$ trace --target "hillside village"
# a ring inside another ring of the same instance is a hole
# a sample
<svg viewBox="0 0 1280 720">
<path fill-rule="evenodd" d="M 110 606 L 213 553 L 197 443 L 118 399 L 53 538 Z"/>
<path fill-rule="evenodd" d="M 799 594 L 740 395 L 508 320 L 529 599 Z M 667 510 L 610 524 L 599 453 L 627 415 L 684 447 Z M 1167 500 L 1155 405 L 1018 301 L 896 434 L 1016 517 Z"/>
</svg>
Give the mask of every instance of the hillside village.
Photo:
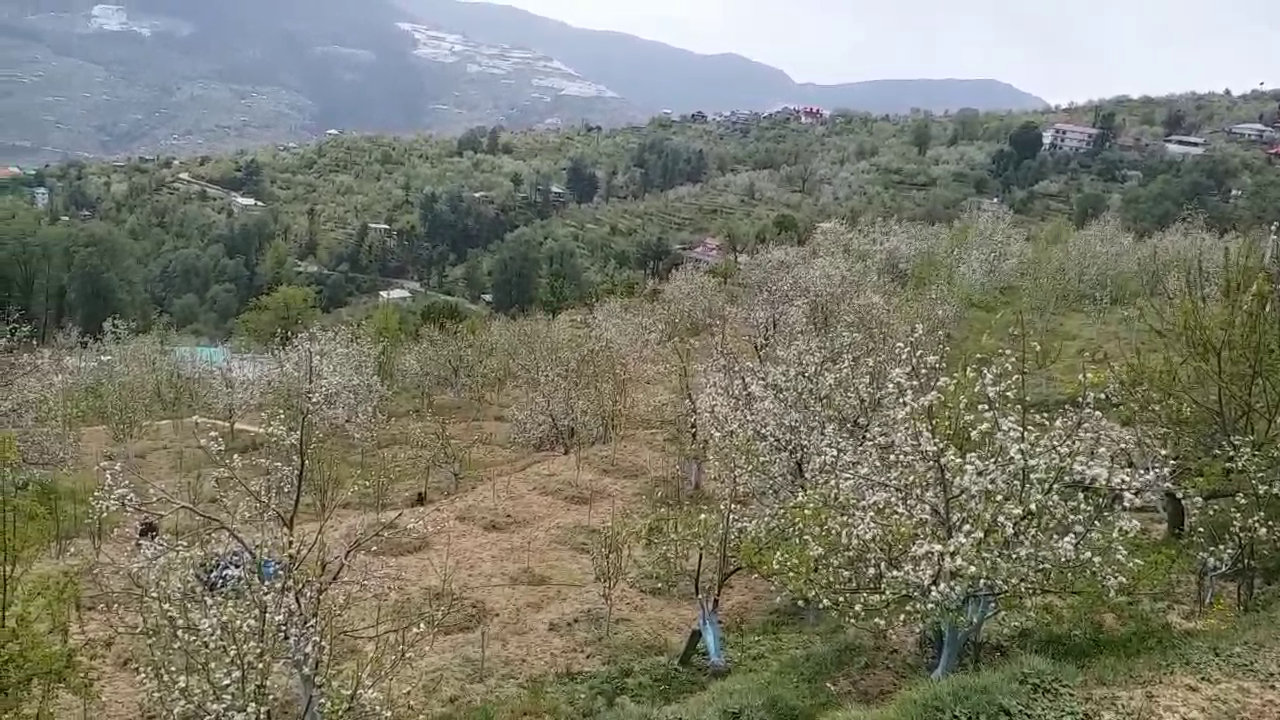
<svg viewBox="0 0 1280 720">
<path fill-rule="evenodd" d="M 772 136 L 790 126 L 809 136 L 787 136 L 786 143 L 813 143 L 812 148 L 801 151 L 812 158 L 821 156 L 825 134 L 857 134 L 874 123 L 901 128 L 907 135 L 922 124 L 952 129 L 946 147 L 955 142 L 956 131 L 974 122 L 999 123 L 1024 132 L 1033 124 L 1046 158 L 1059 154 L 1084 158 L 1115 152 L 1120 162 L 1134 162 L 1158 150 L 1170 157 L 1196 156 L 1219 149 L 1251 153 L 1269 162 L 1280 154 L 1276 136 L 1280 125 L 1273 100 L 1249 123 L 1240 116 L 1224 116 L 1220 125 L 1195 125 L 1198 133 L 1166 132 L 1153 136 L 1150 127 L 1117 126 L 1115 111 L 1103 104 L 1089 108 L 1063 108 L 1036 118 L 1024 115 L 959 113 L 955 115 L 871 118 L 863 115 L 808 106 L 782 107 L 770 112 L 698 112 L 678 117 L 666 112 L 651 123 L 610 131 L 595 126 L 547 128 L 528 136 L 529 142 L 556 145 L 580 136 L 592 143 L 606 133 L 617 142 L 633 146 L 641 138 L 690 132 L 702 142 L 755 143 L 760 135 Z M 715 227 L 752 211 L 751 202 L 695 202 L 682 198 L 692 215 L 666 212 L 653 215 L 650 220 L 664 219 L 654 228 L 672 235 L 668 242 L 676 256 L 704 264 L 718 262 L 731 254 L 741 259 L 742 239 L 728 239 Z M 232 215 L 259 215 L 272 208 L 272 202 L 254 196 L 251 187 L 222 187 L 208 172 L 208 158 L 143 157 L 113 161 L 106 166 L 118 171 L 155 167 L 170 189 L 185 189 L 199 197 L 222 198 Z M 545 200 L 548 211 L 562 217 L 569 227 L 599 226 L 599 218 L 572 219 L 591 206 L 592 214 L 606 218 L 625 206 L 607 202 L 581 205 L 563 185 L 548 178 L 545 192 L 539 187 L 511 194 L 499 185 L 467 188 L 471 201 L 498 211 L 523 204 L 534 209 Z M 59 196 L 56 168 L 7 167 L 0 178 L 0 191 L 23 192 L 34 207 L 46 210 Z M 403 228 L 386 214 L 355 219 L 355 227 L 326 226 L 331 241 L 349 242 L 353 235 L 370 236 L 392 249 L 402 242 Z M 422 278 L 386 270 L 366 275 L 382 278 L 383 289 L 405 291 L 400 282 L 412 282 L 410 293 L 422 291 Z M 933 181 L 895 181 L 886 188 L 907 203 L 930 190 Z M 365 142 L 361 135 L 333 128 L 315 148 Z M 276 147 L 274 156 L 281 159 L 313 152 L 311 148 L 289 142 Z M 1052 191 L 1043 193 L 1048 208 L 1079 203 L 1079 199 Z M 344 272 L 340 268 L 312 257 L 299 257 L 299 267 Z M 96 208 L 78 207 L 57 217 L 82 221 L 95 217 Z M 1019 198 L 1017 193 L 994 192 L 997 201 L 1009 206 L 1035 197 L 1036 193 Z M 1183 130 L 1174 110 L 1167 110 L 1161 130 Z M 1142 173 L 1136 167 L 1122 173 L 1126 183 L 1142 182 Z M 994 194 L 970 192 L 964 202 L 989 202 Z M 501 150 L 492 138 L 477 145 L 485 154 Z M 1238 201 L 1250 185 L 1237 183 L 1229 191 Z M 472 302 L 492 292 L 469 292 Z M 1088 124 L 1074 120 L 1082 115 L 1093 118 Z M 458 294 L 457 289 L 435 288 L 448 294 Z M 802 183 L 800 196 L 813 195 Z M 486 129 L 481 127 L 474 136 L 483 139 Z M 931 137 L 946 132 L 934 129 Z"/>
</svg>

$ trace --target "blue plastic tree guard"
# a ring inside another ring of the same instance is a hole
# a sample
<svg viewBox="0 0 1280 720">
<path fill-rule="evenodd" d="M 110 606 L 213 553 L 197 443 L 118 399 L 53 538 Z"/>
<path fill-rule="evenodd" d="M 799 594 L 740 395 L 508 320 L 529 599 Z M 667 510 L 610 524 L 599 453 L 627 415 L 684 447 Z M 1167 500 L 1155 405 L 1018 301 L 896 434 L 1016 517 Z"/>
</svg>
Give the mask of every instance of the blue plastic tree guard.
<svg viewBox="0 0 1280 720">
<path fill-rule="evenodd" d="M 704 598 L 699 598 L 699 626 L 701 633 L 701 639 L 706 649 L 709 666 L 713 673 L 722 673 L 728 668 L 723 654 L 722 635 L 717 610 L 710 607 Z"/>
<path fill-rule="evenodd" d="M 246 569 L 255 566 L 260 580 L 265 583 L 278 579 L 283 573 L 282 564 L 275 559 L 269 557 L 257 559 L 243 550 L 237 550 L 215 557 L 204 569 L 201 579 L 206 588 L 211 592 L 221 590 L 237 584 L 246 577 Z"/>
</svg>

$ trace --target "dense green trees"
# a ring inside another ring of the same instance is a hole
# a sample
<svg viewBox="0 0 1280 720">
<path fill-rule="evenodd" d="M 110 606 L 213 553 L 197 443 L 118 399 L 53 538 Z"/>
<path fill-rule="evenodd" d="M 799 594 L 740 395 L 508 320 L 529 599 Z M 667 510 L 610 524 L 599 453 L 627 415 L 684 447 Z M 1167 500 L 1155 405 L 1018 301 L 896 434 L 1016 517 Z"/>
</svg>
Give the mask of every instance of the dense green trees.
<svg viewBox="0 0 1280 720">
<path fill-rule="evenodd" d="M 0 205 L 0 294 L 8 311 L 35 326 L 44 337 L 67 323 L 96 334 L 106 319 L 116 315 L 148 326 L 158 311 L 183 322 L 179 325 L 203 335 L 220 336 L 253 296 L 271 287 L 274 279 L 292 270 L 292 261 L 288 247 L 274 246 L 268 241 L 277 232 L 269 219 L 245 219 L 214 215 L 201 207 L 146 208 L 153 212 L 120 218 L 103 211 L 102 217 L 51 222 L 46 215 L 13 199 Z"/>
<path fill-rule="evenodd" d="M 312 288 L 287 285 L 281 285 L 265 295 L 256 298 L 239 320 L 240 330 L 244 335 L 259 345 L 286 345 L 312 324 L 319 315 L 316 294 Z"/>
<path fill-rule="evenodd" d="M 595 170 L 580 156 L 575 156 L 569 163 L 566 169 L 566 185 L 569 192 L 573 195 L 575 202 L 580 204 L 592 202 L 597 195 L 600 185 L 600 179 Z"/>
<path fill-rule="evenodd" d="M 9 312 L 31 321 L 43 334 L 71 323 L 93 330 L 114 314 L 146 327 L 159 321 L 196 336 L 226 337 L 254 298 L 287 284 L 312 288 L 319 307 L 327 312 L 389 286 L 386 278 L 417 280 L 436 292 L 472 300 L 492 292 L 501 310 L 560 306 L 660 277 L 680 260 L 675 248 L 709 235 L 723 238 L 734 253 L 752 253 L 759 245 L 797 241 L 815 222 L 832 217 L 895 217 L 931 221 L 951 221 L 966 211 L 968 199 L 993 197 L 1029 221 L 1063 219 L 1079 225 L 1112 210 L 1139 235 L 1155 232 L 1191 211 L 1217 230 L 1260 228 L 1280 219 L 1280 179 L 1258 146 L 1215 139 L 1207 155 L 1183 159 L 1165 155 L 1158 142 L 1171 129 L 1188 131 L 1275 116 L 1276 99 L 1265 93 L 1163 98 L 1119 98 L 1049 116 L 980 113 L 892 118 L 845 112 L 817 128 L 773 117 L 743 126 L 657 120 L 643 128 L 514 134 L 480 127 L 454 139 L 340 136 L 305 148 L 279 148 L 185 162 L 72 163 L 42 172 L 54 200 L 47 210 L 31 208 L 27 187 L 0 194 L 0 296 Z M 1045 152 L 1040 134 L 1045 123 L 1065 119 L 1104 128 L 1103 139 L 1090 153 Z M 185 177 L 260 198 L 267 209 L 237 213 L 228 198 Z"/>
</svg>

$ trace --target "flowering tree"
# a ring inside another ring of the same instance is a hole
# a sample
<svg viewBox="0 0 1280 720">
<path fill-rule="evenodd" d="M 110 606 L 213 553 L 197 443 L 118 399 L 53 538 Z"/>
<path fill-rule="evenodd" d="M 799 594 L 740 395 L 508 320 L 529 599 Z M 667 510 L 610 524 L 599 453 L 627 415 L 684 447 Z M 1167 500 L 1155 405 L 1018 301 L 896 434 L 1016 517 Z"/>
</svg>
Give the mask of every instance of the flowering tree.
<svg viewBox="0 0 1280 720">
<path fill-rule="evenodd" d="M 618 357 L 607 344 L 569 316 L 561 316 L 555 319 L 528 318 L 507 336 L 505 351 L 512 360 L 514 386 L 519 394 L 519 401 L 512 411 L 512 439 L 536 450 L 555 449 L 566 455 L 609 439 L 612 415 L 611 403 L 625 400 L 625 393 L 617 385 L 623 376 L 612 371 Z"/>
<path fill-rule="evenodd" d="M 1122 377 L 1136 415 L 1158 431 L 1163 451 L 1177 462 L 1177 471 L 1165 502 L 1171 536 L 1184 536 L 1188 522 L 1199 559 L 1200 601 L 1211 602 L 1219 579 L 1236 578 L 1238 607 L 1251 609 L 1260 561 L 1275 551 L 1277 524 L 1280 520 L 1280 452 L 1280 334 L 1275 331 L 1280 318 L 1276 264 L 1261 251 L 1248 247 L 1220 254 L 1220 266 L 1208 268 L 1202 265 L 1178 278 L 1172 289 L 1172 302 L 1146 308 L 1151 340 L 1131 355 Z"/>
<path fill-rule="evenodd" d="M 119 509 L 136 517 L 183 519 L 187 531 L 132 545 L 103 567 L 101 578 L 120 632 L 145 640 L 139 663 L 140 680 L 149 705 L 170 717 L 268 718 L 281 711 L 306 719 L 383 717 L 415 687 L 402 681 L 406 663 L 434 625 L 415 598 L 406 594 L 402 579 L 382 564 L 373 552 L 402 516 L 353 517 L 348 511 L 373 472 L 345 462 L 354 448 L 372 447 L 383 420 L 384 391 L 377 375 L 377 356 L 361 333 L 343 329 L 302 336 L 276 355 L 264 391 L 263 450 L 245 456 L 226 452 L 217 431 L 202 439 L 214 467 L 203 472 L 193 494 L 183 494 L 169 479 L 138 477 L 119 463 L 105 463 L 97 502 L 101 513 Z"/>
<path fill-rule="evenodd" d="M 503 365 L 504 357 L 499 347 L 501 334 L 490 327 L 467 324 L 441 327 L 427 324 L 420 330 L 417 341 L 406 346 L 400 354 L 400 374 L 404 383 L 422 399 L 424 408 L 429 406 L 434 395 L 446 394 L 452 398 L 479 401 L 500 385 L 505 369 Z"/>
<path fill-rule="evenodd" d="M 484 441 L 484 436 L 478 434 L 466 439 L 455 438 L 446 419 L 439 416 L 421 418 L 408 429 L 407 445 L 413 451 L 411 461 L 421 468 L 425 466 L 426 472 L 422 474 L 422 485 L 421 494 L 424 502 L 429 495 L 432 477 L 442 477 L 448 482 L 448 492 L 457 493 L 470 470 L 472 451 Z"/>
<path fill-rule="evenodd" d="M 689 489 L 701 490 L 706 452 L 705 441 L 698 428 L 699 397 L 701 389 L 699 352 L 705 349 L 707 336 L 723 338 L 723 322 L 726 312 L 727 299 L 722 284 L 704 273 L 686 270 L 678 270 L 673 273 L 659 298 L 646 309 L 649 317 L 645 326 L 650 334 L 649 344 L 654 348 L 658 376 L 669 385 L 668 413 L 675 431 L 675 443 L 680 465 L 687 478 Z"/>
<path fill-rule="evenodd" d="M 220 363 L 198 363 L 192 369 L 197 384 L 196 410 L 226 424 L 230 438 L 234 438 L 236 426 L 260 406 L 263 392 L 268 386 L 269 363 L 234 357 Z"/>
<path fill-rule="evenodd" d="M 1280 527 L 1280 479 L 1276 471 L 1280 466 L 1280 447 L 1253 448 L 1246 437 L 1229 439 L 1217 457 L 1224 480 L 1234 492 L 1227 497 L 1206 498 L 1205 494 L 1190 495 L 1187 507 L 1199 558 L 1198 601 L 1203 608 L 1214 601 L 1219 580 L 1225 577 L 1237 579 L 1237 607 L 1246 610 L 1252 609 L 1259 567 L 1264 560 L 1274 554 Z"/>
<path fill-rule="evenodd" d="M 89 344 L 78 356 L 76 374 L 82 419 L 104 423 L 112 440 L 123 448 L 127 456 L 132 443 L 140 440 L 149 425 L 160 418 L 190 409 L 195 387 L 194 379 L 184 372 L 161 335 L 132 335 L 130 327 L 109 322 L 100 341 Z"/>
<path fill-rule="evenodd" d="M 850 353 L 861 341 L 856 335 L 840 338 L 837 351 L 822 353 L 823 339 L 795 343 L 783 359 L 748 375 L 718 373 L 714 383 L 715 463 L 746 476 L 755 493 L 746 531 L 747 556 L 759 570 L 792 591 L 852 619 L 867 616 L 882 625 L 914 618 L 942 626 L 943 646 L 934 675 L 939 678 L 954 669 L 961 649 L 1009 598 L 1091 578 L 1114 590 L 1134 563 L 1123 542 L 1139 528 L 1123 511 L 1151 480 L 1112 458 L 1126 443 L 1125 433 L 1103 418 L 1088 390 L 1072 405 L 1054 414 L 1034 413 L 1026 396 L 1024 356 L 1008 352 L 948 374 L 944 351 L 918 331 L 878 358 L 872 345 Z"/>
<path fill-rule="evenodd" d="M 630 303 L 614 299 L 595 305 L 587 319 L 588 329 L 592 342 L 591 358 L 592 380 L 589 387 L 596 408 L 602 419 L 603 429 L 603 440 L 612 443 L 615 459 L 618 442 L 622 439 L 631 415 L 638 410 L 641 396 L 637 389 L 653 380 L 652 366 L 653 350 L 646 341 L 651 335 L 645 316 L 635 311 Z"/>
</svg>

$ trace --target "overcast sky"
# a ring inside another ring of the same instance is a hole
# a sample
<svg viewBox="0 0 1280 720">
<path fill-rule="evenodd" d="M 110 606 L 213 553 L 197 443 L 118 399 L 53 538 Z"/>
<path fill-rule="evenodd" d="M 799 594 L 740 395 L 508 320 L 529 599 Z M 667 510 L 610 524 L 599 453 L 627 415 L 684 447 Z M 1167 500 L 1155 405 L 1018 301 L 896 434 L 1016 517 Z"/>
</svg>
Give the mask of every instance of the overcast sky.
<svg viewBox="0 0 1280 720">
<path fill-rule="evenodd" d="M 1280 15 L 1268 17 L 1267 0 L 1228 0 L 1220 6 L 1198 0 L 1076 0 L 1065 2 L 1033 2 L 1026 0 L 630 0 L 502 0 L 507 4 L 583 27 L 622 31 L 704 53 L 735 52 L 781 68 L 800 82 L 838 83 L 881 78 L 988 77 L 1006 81 L 1057 104 L 1120 94 L 1161 94 L 1191 90 L 1243 90 L 1280 84 Z"/>
</svg>

